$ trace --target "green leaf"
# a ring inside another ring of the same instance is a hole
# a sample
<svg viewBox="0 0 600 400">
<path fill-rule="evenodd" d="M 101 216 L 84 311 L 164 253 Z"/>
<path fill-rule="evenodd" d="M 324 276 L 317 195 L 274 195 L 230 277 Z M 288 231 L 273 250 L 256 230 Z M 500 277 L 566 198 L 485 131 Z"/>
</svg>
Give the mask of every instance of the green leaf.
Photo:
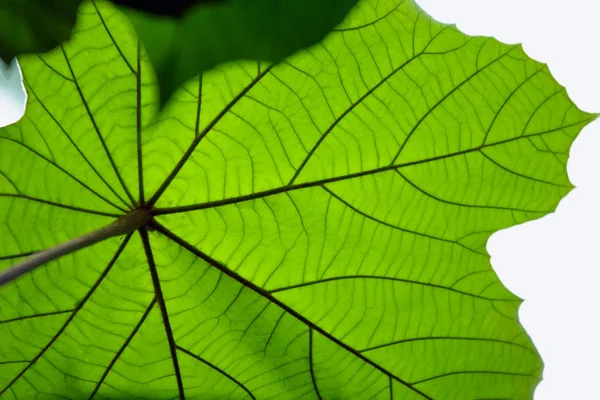
<svg viewBox="0 0 600 400">
<path fill-rule="evenodd" d="M 19 54 L 44 52 L 52 49 L 69 38 L 73 27 L 81 0 L 3 0 L 0 4 L 0 58 L 7 64 Z"/>
<path fill-rule="evenodd" d="M 181 18 L 171 18 L 159 17 L 127 8 L 122 9 L 131 19 L 147 51 L 151 61 L 157 72 L 160 89 L 160 104 L 164 105 L 178 87 L 189 79 L 224 62 L 241 59 L 256 60 L 267 62 L 278 62 L 295 52 L 316 43 L 340 23 L 351 7 L 355 5 L 358 0 L 288 0 L 284 2 L 277 0 L 226 0 L 228 1 L 200 4 L 189 10 Z"/>
<path fill-rule="evenodd" d="M 156 80 L 147 57 L 124 16 L 106 4 L 84 3 L 73 40 L 56 52 L 20 58 L 29 103 L 22 121 L 0 130 L 0 265 L 3 270 L 23 257 L 107 225 L 135 207 L 151 208 L 154 220 L 134 234 L 108 240 L 60 258 L 0 288 L 0 398 L 63 397 L 67 398 L 310 399 L 529 399 L 542 375 L 542 361 L 516 318 L 520 300 L 503 286 L 491 268 L 485 245 L 492 232 L 551 213 L 572 187 L 565 170 L 569 147 L 582 127 L 596 117 L 579 111 L 543 65 L 528 58 L 520 46 L 507 46 L 490 38 L 465 36 L 454 27 L 436 23 L 408 0 L 362 0 L 342 25 L 318 44 L 275 65 L 253 62 L 229 63 L 187 82 L 160 115 Z"/>
</svg>

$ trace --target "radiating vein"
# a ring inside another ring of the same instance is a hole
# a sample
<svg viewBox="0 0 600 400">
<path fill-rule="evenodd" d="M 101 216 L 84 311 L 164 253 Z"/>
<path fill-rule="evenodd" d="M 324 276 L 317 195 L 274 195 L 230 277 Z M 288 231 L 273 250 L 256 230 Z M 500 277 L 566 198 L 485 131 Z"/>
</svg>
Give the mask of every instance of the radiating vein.
<svg viewBox="0 0 600 400">
<path fill-rule="evenodd" d="M 410 383 L 413 385 L 417 385 L 434 380 L 451 376 L 455 375 L 472 374 L 479 374 L 502 375 L 520 377 L 524 377 L 533 378 L 537 380 L 540 379 L 531 374 L 511 372 L 507 371 L 483 371 L 473 370 L 471 371 L 458 371 L 446 373 L 430 377 L 416 381 Z"/>
<path fill-rule="evenodd" d="M 116 353 L 101 377 L 98 381 L 96 385 L 89 398 L 92 399 L 96 394 L 106 378 L 121 355 L 130 343 L 145 321 L 149 314 L 152 309 L 156 303 L 156 298 L 155 296 L 144 312 L 142 316 L 130 334 Z"/>
<path fill-rule="evenodd" d="M 355 26 L 348 28 L 336 28 L 331 31 L 333 32 L 344 32 L 358 30 L 374 25 L 379 22 L 386 19 L 400 7 L 404 2 L 404 0 L 400 0 L 393 8 L 391 8 L 388 12 L 381 16 L 367 23 L 361 25 Z"/>
<path fill-rule="evenodd" d="M 206 365 L 215 370 L 227 378 L 245 391 L 249 395 L 251 399 L 256 400 L 256 398 L 253 394 L 245 385 L 222 369 L 212 363 L 209 362 L 203 358 L 180 346 L 176 346 L 177 349 L 198 361 Z"/>
<path fill-rule="evenodd" d="M 181 400 L 185 399 L 184 389 L 178 360 L 176 352 L 176 346 L 172 330 L 170 323 L 169 316 L 161 286 L 151 246 L 146 228 L 142 227 L 139 232 L 142 239 L 143 245 L 151 275 L 155 293 L 156 300 L 160 308 L 163 322 L 170 350 L 174 370 L 176 377 L 178 387 L 179 397 Z"/>
<path fill-rule="evenodd" d="M 201 72 L 198 77 L 198 85 L 197 102 L 196 119 L 195 124 L 194 137 L 197 138 L 200 134 L 201 111 L 202 109 L 202 101 L 203 79 L 203 75 Z"/>
<path fill-rule="evenodd" d="M 505 345 L 518 347 L 537 356 L 538 353 L 533 349 L 523 345 L 505 340 L 500 339 L 488 338 L 465 337 L 457 336 L 427 336 L 429 337 L 424 337 L 404 339 L 383 344 L 359 350 L 361 352 L 366 352 L 400 344 L 427 341 L 443 341 L 447 340 L 452 341 L 464 341 L 483 342 L 496 343 Z"/>
<path fill-rule="evenodd" d="M 128 234 L 123 241 L 110 261 L 107 266 L 86 294 L 73 310 L 65 322 L 57 332 L 46 345 L 0 392 L 0 396 L 2 395 L 34 365 L 56 341 L 77 315 L 102 282 L 114 265 L 129 241 L 132 234 Z"/>
<path fill-rule="evenodd" d="M 425 286 L 437 289 L 445 290 L 466 296 L 494 302 L 519 302 L 521 300 L 497 298 L 490 298 L 441 285 L 425 282 L 400 278 L 386 276 L 364 275 L 348 275 L 344 276 L 339 276 L 321 279 L 273 289 L 267 290 L 268 293 L 274 293 L 296 289 L 330 282 L 349 280 L 384 280 L 403 283 Z"/>
<path fill-rule="evenodd" d="M 313 336 L 313 329 L 309 327 L 309 360 L 310 372 L 313 385 L 317 396 L 319 400 L 322 400 L 322 397 L 318 388 L 318 387 L 314 370 L 314 366 L 313 355 L 314 351 Z"/>
<path fill-rule="evenodd" d="M 517 92 L 527 83 L 541 72 L 544 70 L 541 68 L 537 70 L 537 71 L 530 75 L 512 90 L 509 95 L 505 99 L 500 108 L 496 111 L 492 120 L 485 133 L 482 143 L 486 143 L 487 139 L 499 116 L 510 101 Z"/>
<path fill-rule="evenodd" d="M 24 252 L 15 254 L 0 256 L 0 261 L 8 260 L 25 257 L 33 254 L 38 251 L 27 251 L 29 252 Z"/>
<path fill-rule="evenodd" d="M 116 176 L 130 201 L 133 206 L 136 203 L 121 174 L 104 139 L 94 116 L 89 106 L 78 81 L 68 56 L 62 45 L 61 50 L 68 68 L 74 80 L 74 85 L 79 96 L 86 111 L 90 121 L 98 138 L 106 156 L 109 161 Z"/>
<path fill-rule="evenodd" d="M 27 88 L 27 92 L 33 95 L 49 117 L 53 120 L 56 125 L 67 139 L 73 146 L 83 159 L 86 163 L 111 192 L 127 207 L 127 203 L 122 197 L 106 180 L 103 176 L 91 162 L 72 138 L 71 136 L 62 125 L 50 111 L 46 106 L 44 102 L 38 97 L 35 91 L 31 85 L 27 81 L 24 76 L 23 81 Z"/>
<path fill-rule="evenodd" d="M 40 318 L 44 317 L 49 316 L 59 315 L 67 313 L 71 313 L 75 311 L 75 309 L 71 309 L 67 310 L 63 310 L 51 312 L 35 314 L 31 315 L 23 316 L 5 320 L 0 320 L 0 325 L 2 324 L 6 324 L 14 322 L 19 321 L 36 318 Z"/>
<path fill-rule="evenodd" d="M 25 195 L 15 194 L 0 193 L 0 197 L 9 198 L 21 199 L 40 203 L 52 206 L 59 208 L 96 215 L 109 217 L 118 218 L 122 216 L 122 214 L 110 213 L 79 207 L 67 205 L 34 197 L 29 196 Z"/>
<path fill-rule="evenodd" d="M 361 97 L 342 112 L 319 138 L 305 157 L 290 180 L 287 186 L 291 186 L 300 174 L 315 152 L 335 127 L 351 112 L 375 91 L 396 74 L 413 61 L 422 55 L 420 52 L 419 54 L 415 55 L 407 60 L 391 72 L 379 82 L 370 89 L 364 93 Z"/>
<path fill-rule="evenodd" d="M 108 27 L 104 18 L 98 7 L 97 8 L 96 0 L 92 0 L 92 3 L 100 20 L 100 21 L 111 41 L 115 47 L 119 54 L 121 58 L 124 62 L 132 74 L 136 74 L 136 72 L 123 53 L 120 47 L 112 34 L 112 33 Z"/>
<path fill-rule="evenodd" d="M 400 156 L 405 147 L 419 127 L 431 114 L 434 111 L 457 91 L 479 74 L 491 66 L 510 53 L 513 49 L 512 47 L 507 51 L 470 75 L 442 97 L 432 106 L 427 108 L 428 109 L 413 127 L 406 137 L 396 154 L 391 163 L 394 164 Z"/>
<path fill-rule="evenodd" d="M 37 59 L 41 61 L 45 66 L 55 74 L 61 77 L 61 78 L 70 82 L 73 82 L 72 78 L 68 77 L 64 75 L 49 64 L 48 63 L 41 55 L 36 53 L 35 55 Z M 22 77 L 23 81 L 25 82 L 25 77 Z"/>
<path fill-rule="evenodd" d="M 499 168 L 509 173 L 519 177 L 540 183 L 563 188 L 567 189 L 571 189 L 571 186 L 555 183 L 519 173 L 504 166 L 485 153 L 485 151 L 481 150 L 480 153 L 483 157 L 492 163 Z"/>
<path fill-rule="evenodd" d="M 152 227 L 179 245 L 205 261 L 220 271 L 234 279 L 244 286 L 250 289 L 276 305 L 303 323 L 308 327 L 313 329 L 366 363 L 387 376 L 392 378 L 409 389 L 421 395 L 426 399 L 433 400 L 424 393 L 410 384 L 360 353 L 353 348 L 312 322 L 262 288 L 256 285 L 199 250 L 178 236 L 156 221 L 151 222 Z"/>
<path fill-rule="evenodd" d="M 200 134 L 196 136 L 180 160 L 155 193 L 148 202 L 150 206 L 154 205 L 183 167 L 191 156 L 200 142 L 229 111 L 266 75 L 268 74 L 273 66 L 269 66 L 247 85 L 235 98 L 230 101 L 208 125 L 204 129 Z"/>
<path fill-rule="evenodd" d="M 417 185 L 409 179 L 397 169 L 393 171 L 399 175 L 399 176 L 416 190 L 428 197 L 442 203 L 462 207 L 471 208 L 490 209 L 512 211 L 517 211 L 531 213 L 549 213 L 553 210 L 537 210 L 518 208 L 501 206 L 478 204 L 473 204 L 461 203 L 443 199 L 430 193 L 426 191 L 422 188 Z"/>
<path fill-rule="evenodd" d="M 138 185 L 139 190 L 138 199 L 139 206 L 145 206 L 144 189 L 143 164 L 142 137 L 142 106 L 141 102 L 142 96 L 142 87 L 141 80 L 142 72 L 141 61 L 142 45 L 140 40 L 138 38 L 137 45 L 137 63 L 136 84 L 136 128 L 137 150 Z"/>
<path fill-rule="evenodd" d="M 213 201 L 209 201 L 197 204 L 186 205 L 173 207 L 157 208 L 153 211 L 154 215 L 161 215 L 178 213 L 217 207 L 266 197 L 286 192 L 323 185 L 329 183 L 338 182 L 402 168 L 438 161 L 479 151 L 486 148 L 512 142 L 530 137 L 534 137 L 552 133 L 568 128 L 587 124 L 598 117 L 593 116 L 584 120 L 559 127 L 543 131 L 511 138 L 497 142 L 485 144 L 471 148 L 447 154 L 424 159 L 380 167 L 349 174 L 302 183 L 289 186 L 284 186 L 250 194 L 236 197 Z M 545 211 L 533 211 L 542 213 Z"/>
<path fill-rule="evenodd" d="M 399 231 L 423 237 L 430 239 L 449 243 L 458 245 L 462 247 L 468 251 L 473 252 L 480 255 L 487 256 L 486 254 L 478 252 L 472 249 L 457 241 L 449 239 L 443 238 L 420 232 L 411 230 L 397 226 L 376 218 L 369 215 L 363 212 L 352 205 L 335 193 L 323 185 L 323 189 L 329 193 L 332 197 L 336 199 L 350 209 L 355 212 L 364 217 L 377 223 Z"/>
<path fill-rule="evenodd" d="M 81 186 L 102 200 L 108 204 L 121 211 L 126 212 L 126 209 L 122 208 L 93 189 L 57 163 L 38 152 L 29 146 L 23 143 L 13 139 L 5 137 L 0 137 L 0 140 L 5 140 L 13 143 L 22 147 L 36 156 L 44 160 L 65 174 L 76 182 Z"/>
</svg>

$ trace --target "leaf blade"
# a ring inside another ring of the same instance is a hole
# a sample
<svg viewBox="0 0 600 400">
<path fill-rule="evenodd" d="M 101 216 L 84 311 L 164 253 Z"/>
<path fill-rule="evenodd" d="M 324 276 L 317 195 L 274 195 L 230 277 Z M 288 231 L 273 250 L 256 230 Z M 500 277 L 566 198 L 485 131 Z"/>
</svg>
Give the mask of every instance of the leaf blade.
<svg viewBox="0 0 600 400">
<path fill-rule="evenodd" d="M 485 245 L 492 232 L 551 213 L 572 187 L 564 170 L 569 148 L 579 130 L 596 116 L 579 111 L 543 65 L 528 58 L 519 46 L 507 46 L 489 38 L 465 36 L 454 27 L 433 22 L 412 1 L 364 1 L 322 42 L 277 64 L 233 61 L 186 83 L 159 116 L 156 83 L 138 41 L 110 6 L 89 4 L 67 52 L 75 73 L 71 76 L 60 52 L 23 60 L 25 76 L 38 95 L 21 124 L 0 131 L 1 135 L 37 151 L 39 162 L 17 166 L 13 154 L 0 146 L 0 188 L 11 197 L 27 196 L 53 217 L 31 214 L 8 247 L 0 248 L 1 268 L 40 246 L 28 231 L 45 234 L 56 221 L 55 233 L 72 223 L 71 234 L 105 218 L 111 207 L 51 162 L 115 204 L 128 197 L 121 183 L 131 187 L 130 193 L 157 205 L 145 239 L 128 244 L 126 256 L 103 285 L 102 308 L 126 308 L 85 332 L 96 341 L 110 338 L 110 348 L 85 361 L 85 373 L 69 376 L 74 360 L 53 361 L 62 372 L 45 365 L 43 375 L 60 377 L 55 385 L 20 378 L 19 388 L 32 394 L 31 382 L 49 393 L 64 394 L 65 382 L 77 382 L 79 392 L 109 396 L 130 395 L 146 382 L 154 386 L 143 395 L 233 398 L 530 398 L 541 376 L 542 360 L 516 318 L 521 300 L 504 287 L 491 268 Z M 68 296 L 51 288 L 61 275 L 47 267 L 31 278 L 45 278 L 43 285 L 30 285 L 32 309 L 5 319 L 43 314 L 59 320 L 69 309 Z M 63 177 L 52 188 L 29 187 L 24 176 L 38 170 Z M 11 371 L 29 358 L 18 354 L 8 358 L 0 346 L 0 367 Z M 18 281 L 0 290 L 8 303 L 19 295 Z M 7 218 L 25 210 L 5 201 L 0 208 Z M 71 94 L 62 105 L 52 101 L 52 91 Z M 61 273 L 79 274 L 74 262 L 65 260 Z M 163 293 L 160 307 L 148 307 L 157 292 Z M 111 319 L 119 313 L 128 323 L 120 327 Z M 0 227 L 9 236 L 17 219 Z M 78 256 L 95 266 L 92 252 Z M 47 94 L 37 88 L 49 76 Z M 80 209 L 100 212 L 74 217 Z M 150 274 L 146 253 L 155 259 Z M 91 279 L 86 270 L 76 278 Z M 76 78 L 84 96 L 77 95 Z M 91 113 L 98 129 L 89 124 Z M 106 147 L 115 163 L 106 158 Z"/>
</svg>

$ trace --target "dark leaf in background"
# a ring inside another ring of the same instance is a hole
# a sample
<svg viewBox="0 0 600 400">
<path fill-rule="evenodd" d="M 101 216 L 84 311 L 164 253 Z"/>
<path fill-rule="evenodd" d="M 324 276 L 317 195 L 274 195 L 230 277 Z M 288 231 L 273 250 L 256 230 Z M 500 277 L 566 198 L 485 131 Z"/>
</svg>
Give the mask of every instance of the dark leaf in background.
<svg viewBox="0 0 600 400">
<path fill-rule="evenodd" d="M 277 0 L 189 0 L 169 1 L 113 0 L 131 18 L 158 76 L 161 107 L 181 84 L 202 72 L 228 61 L 247 59 L 275 63 L 301 49 L 317 43 L 341 21 L 357 0 L 288 0 L 284 2 Z M 44 53 L 68 40 L 76 21 L 76 16 L 81 0 L 1 0 L 0 5 L 0 57 L 7 63 L 19 54 Z"/>
<path fill-rule="evenodd" d="M 69 38 L 76 20 L 77 10 L 82 0 L 0 0 L 0 58 L 7 64 L 19 54 L 47 52 Z"/>
<path fill-rule="evenodd" d="M 209 6 L 198 6 L 191 9 L 181 19 L 161 18 L 124 7 L 121 8 L 131 19 L 140 37 L 157 72 L 160 89 L 160 101 L 163 106 L 172 94 L 181 84 L 202 72 L 228 61 L 244 59 L 276 63 L 295 52 L 316 43 L 341 22 L 351 8 L 356 4 L 355 0 L 244 0 L 231 0 L 220 2 L 216 2 Z"/>
<path fill-rule="evenodd" d="M 190 8 L 195 5 L 199 5 L 209 3 L 221 2 L 227 0 L 177 0 L 173 1 L 163 0 L 154 1 L 142 0 L 111 0 L 116 4 L 125 6 L 152 14 L 165 16 L 180 17 Z"/>
</svg>

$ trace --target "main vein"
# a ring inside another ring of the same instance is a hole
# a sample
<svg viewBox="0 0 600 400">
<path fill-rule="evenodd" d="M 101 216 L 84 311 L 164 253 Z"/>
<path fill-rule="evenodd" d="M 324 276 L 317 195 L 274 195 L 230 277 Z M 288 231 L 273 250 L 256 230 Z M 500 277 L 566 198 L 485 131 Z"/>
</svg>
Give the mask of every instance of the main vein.
<svg viewBox="0 0 600 400">
<path fill-rule="evenodd" d="M 447 154 L 424 159 L 394 164 L 363 171 L 312 181 L 289 185 L 241 196 L 214 201 L 208 201 L 203 203 L 172 207 L 158 208 L 154 209 L 154 215 L 159 215 L 179 213 L 216 207 L 262 198 L 278 194 L 306 188 L 313 187 L 379 173 L 442 160 L 479 151 L 483 149 L 530 137 L 535 137 L 565 129 L 579 125 L 584 125 L 597 117 L 596 116 L 582 121 L 556 128 L 544 131 L 507 139 L 497 142 L 484 144 L 471 148 Z"/>
<path fill-rule="evenodd" d="M 244 286 L 255 292 L 263 297 L 297 319 L 311 329 L 318 332 L 336 344 L 389 377 L 395 380 L 409 389 L 427 399 L 432 400 L 430 397 L 406 381 L 397 376 L 373 361 L 311 321 L 264 289 L 260 287 L 223 265 L 184 240 L 156 221 L 152 221 L 151 225 L 159 232 L 193 254 L 202 259 L 223 273 L 234 279 Z"/>
</svg>

